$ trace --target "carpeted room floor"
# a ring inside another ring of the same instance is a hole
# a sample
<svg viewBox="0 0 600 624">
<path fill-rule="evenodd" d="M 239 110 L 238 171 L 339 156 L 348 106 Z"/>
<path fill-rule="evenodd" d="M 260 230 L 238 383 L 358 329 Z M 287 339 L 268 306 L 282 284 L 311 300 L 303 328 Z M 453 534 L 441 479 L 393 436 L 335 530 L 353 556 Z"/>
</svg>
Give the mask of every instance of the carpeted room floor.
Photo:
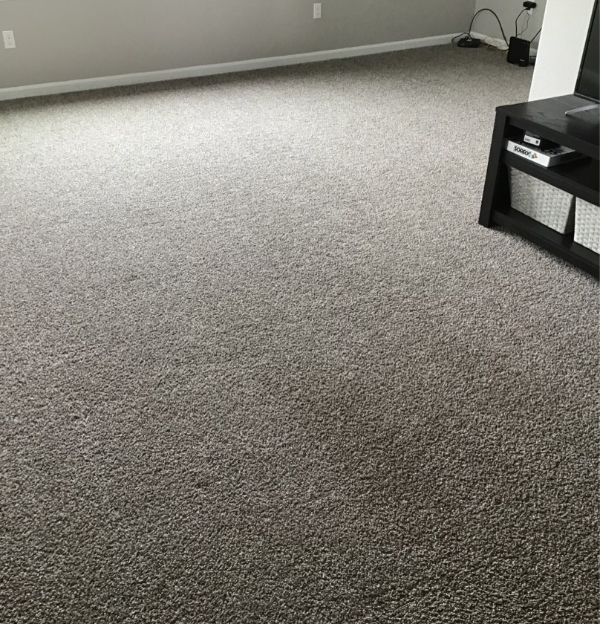
<svg viewBox="0 0 600 624">
<path fill-rule="evenodd" d="M 2 384 L 0 602 L 6 623 L 225 623 L 588 624 L 597 614 L 598 404 L 598 289 L 593 279 L 515 236 L 476 225 L 495 105 L 527 99 L 531 70 L 508 66 L 497 52 L 443 47 L 253 73 L 1 104 L 0 108 Z"/>
</svg>

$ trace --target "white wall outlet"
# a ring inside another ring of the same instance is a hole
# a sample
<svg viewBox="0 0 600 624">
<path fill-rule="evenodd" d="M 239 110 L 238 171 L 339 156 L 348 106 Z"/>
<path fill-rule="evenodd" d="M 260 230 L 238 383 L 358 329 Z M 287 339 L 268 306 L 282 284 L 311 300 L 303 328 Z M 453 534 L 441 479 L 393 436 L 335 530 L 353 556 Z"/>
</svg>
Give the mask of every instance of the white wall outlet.
<svg viewBox="0 0 600 624">
<path fill-rule="evenodd" d="M 316 19 L 321 19 L 322 15 L 322 4 L 320 3 L 314 3 L 313 8 L 313 18 Z"/>
<path fill-rule="evenodd" d="M 16 44 L 13 30 L 8 30 L 6 31 L 2 31 L 3 38 L 4 44 L 5 49 L 12 49 L 16 48 Z"/>
</svg>

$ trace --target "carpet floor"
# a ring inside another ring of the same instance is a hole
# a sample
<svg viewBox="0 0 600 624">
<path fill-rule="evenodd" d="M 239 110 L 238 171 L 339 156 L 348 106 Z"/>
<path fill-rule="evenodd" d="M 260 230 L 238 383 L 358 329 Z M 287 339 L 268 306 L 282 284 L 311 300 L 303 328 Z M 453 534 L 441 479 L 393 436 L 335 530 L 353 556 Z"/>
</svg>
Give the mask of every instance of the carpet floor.
<svg viewBox="0 0 600 624">
<path fill-rule="evenodd" d="M 496 104 L 526 100 L 532 71 L 507 65 L 496 52 L 442 47 L 283 69 L 1 104 L 0 109 L 2 319 L 0 589 L 3 622 L 20 623 L 225 623 L 585 624 L 595 621 L 598 604 L 597 562 L 599 347 L 597 285 L 590 277 L 515 236 L 476 224 Z"/>
</svg>

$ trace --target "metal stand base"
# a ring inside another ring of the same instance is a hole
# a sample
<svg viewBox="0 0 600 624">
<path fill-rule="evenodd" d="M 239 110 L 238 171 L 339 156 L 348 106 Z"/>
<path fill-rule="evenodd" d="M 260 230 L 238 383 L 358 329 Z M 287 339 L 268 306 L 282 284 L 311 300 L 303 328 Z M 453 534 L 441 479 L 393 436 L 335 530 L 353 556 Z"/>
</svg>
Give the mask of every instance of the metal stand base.
<svg viewBox="0 0 600 624">
<path fill-rule="evenodd" d="M 596 104 L 587 105 L 587 106 L 580 107 L 566 111 L 565 114 L 567 116 L 571 116 L 580 112 L 582 112 L 596 109 L 600 107 L 600 104 L 596 103 Z"/>
</svg>

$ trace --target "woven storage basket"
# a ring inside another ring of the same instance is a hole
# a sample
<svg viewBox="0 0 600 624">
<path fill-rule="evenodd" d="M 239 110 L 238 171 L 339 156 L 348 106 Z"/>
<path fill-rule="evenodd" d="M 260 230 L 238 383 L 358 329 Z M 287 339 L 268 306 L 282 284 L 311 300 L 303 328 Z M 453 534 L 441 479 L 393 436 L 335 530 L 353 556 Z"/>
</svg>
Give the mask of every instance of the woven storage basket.
<svg viewBox="0 0 600 624">
<path fill-rule="evenodd" d="M 585 201 L 577 198 L 576 202 L 575 219 L 575 228 L 574 241 L 600 254 L 600 207 Z"/>
<path fill-rule="evenodd" d="M 517 210 L 562 234 L 574 232 L 574 197 L 568 193 L 552 186 L 518 170 L 510 168 L 511 207 Z"/>
</svg>

